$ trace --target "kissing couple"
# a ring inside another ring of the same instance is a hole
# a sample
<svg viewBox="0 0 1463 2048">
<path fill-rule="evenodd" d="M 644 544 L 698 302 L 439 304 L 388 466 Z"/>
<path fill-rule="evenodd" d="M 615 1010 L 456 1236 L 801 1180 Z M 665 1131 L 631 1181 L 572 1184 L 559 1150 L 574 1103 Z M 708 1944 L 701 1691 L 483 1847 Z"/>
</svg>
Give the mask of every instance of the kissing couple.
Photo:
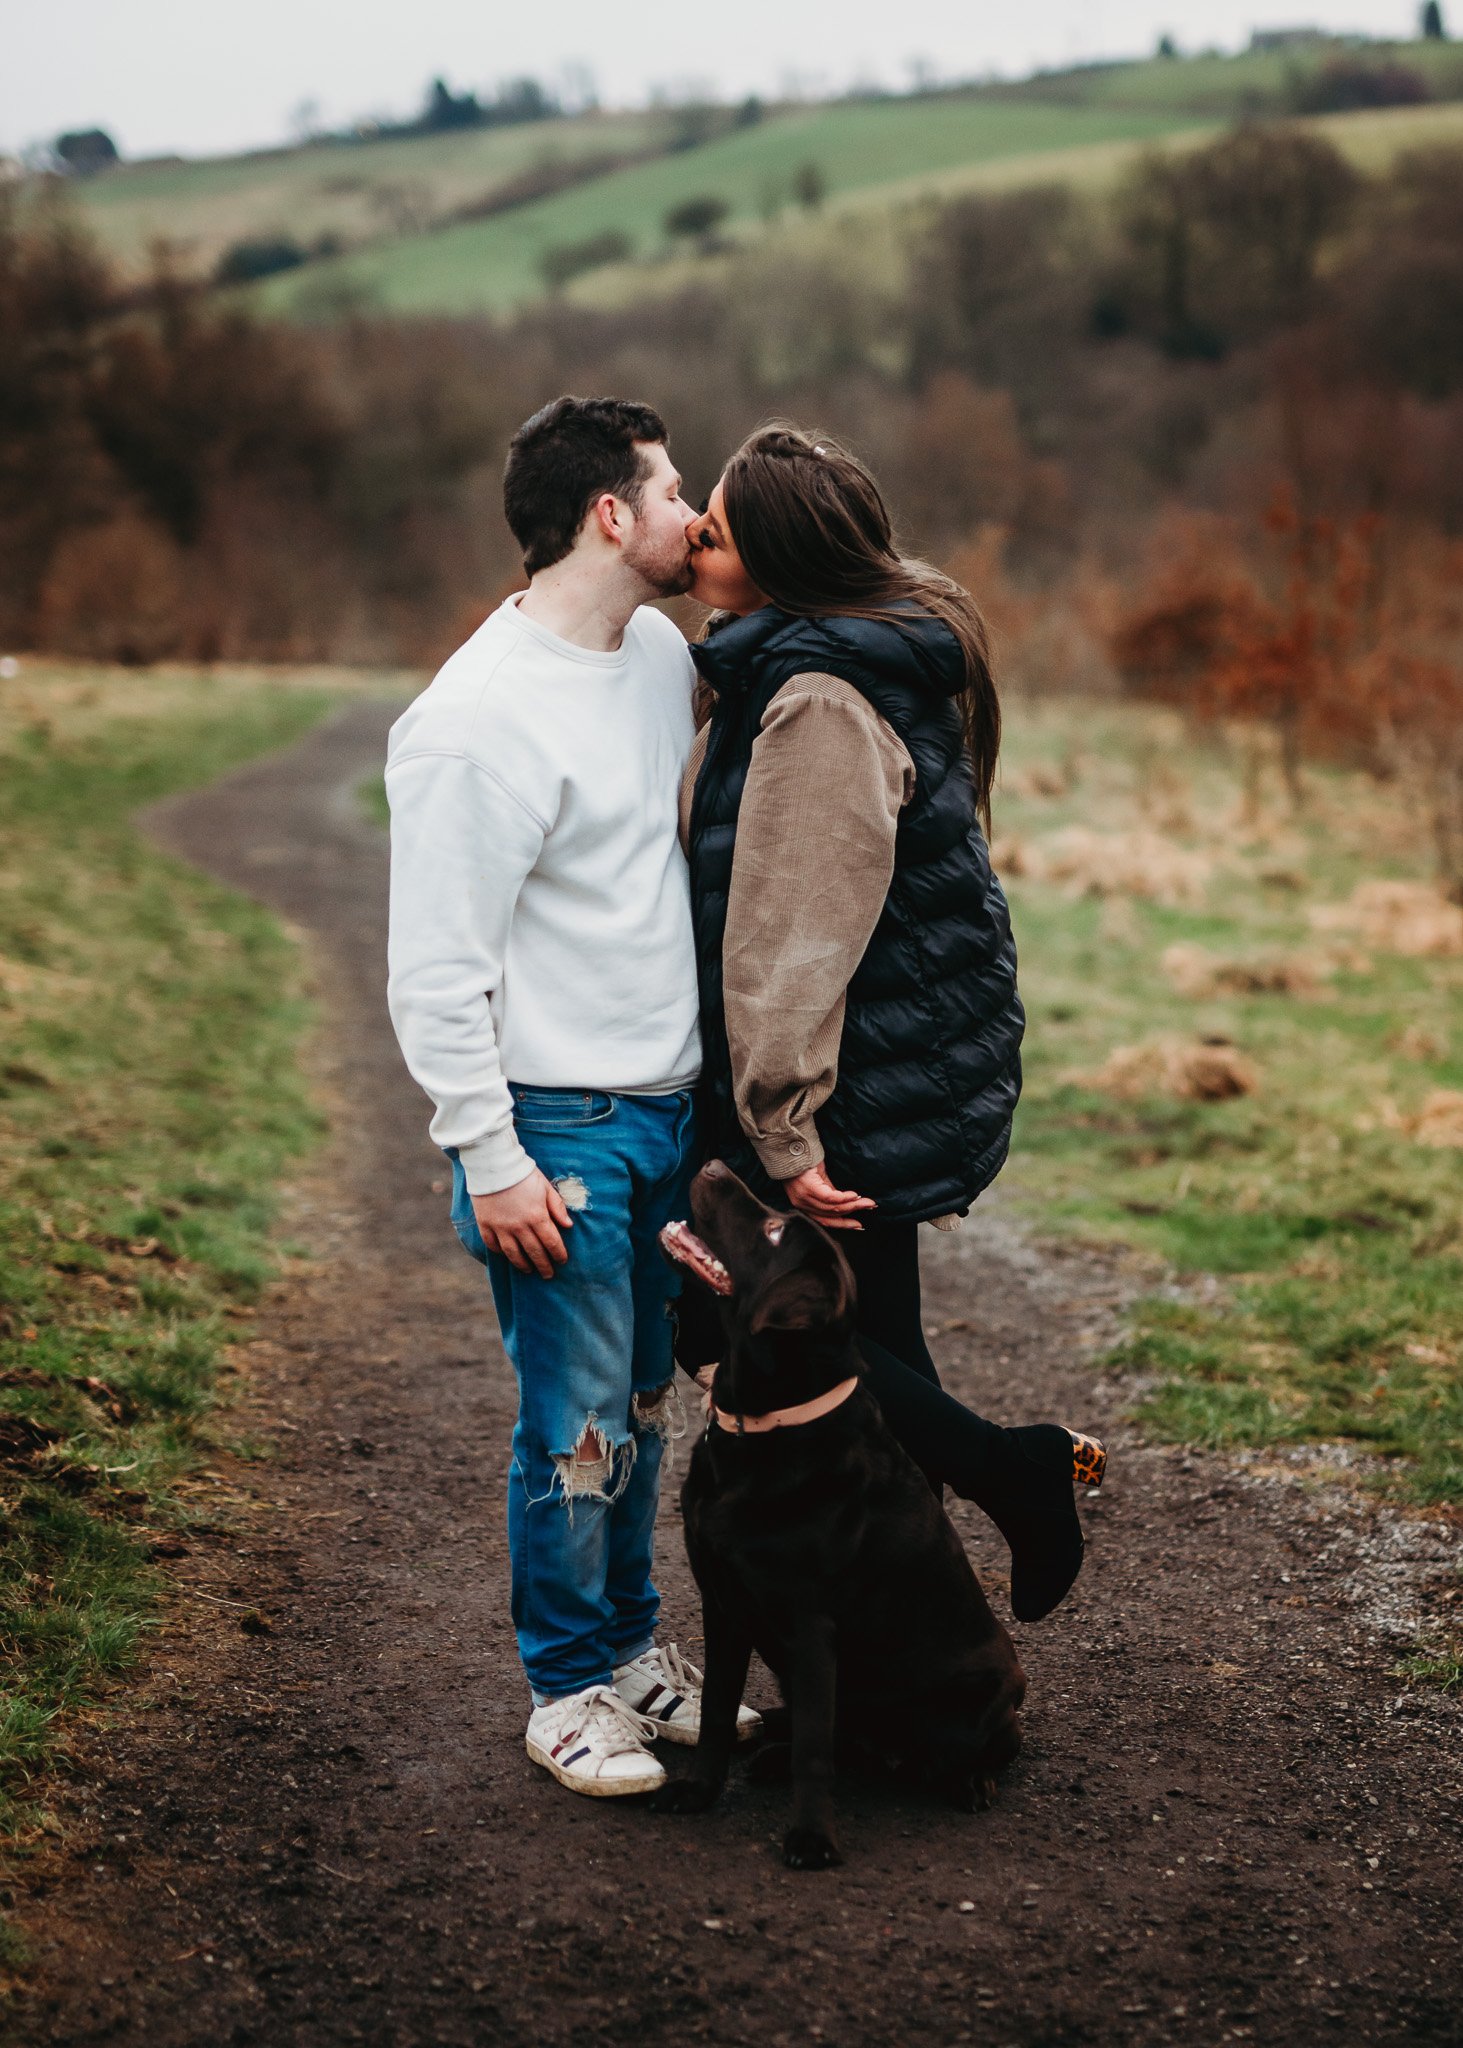
<svg viewBox="0 0 1463 2048">
<path fill-rule="evenodd" d="M 391 815 L 389 1009 L 408 1068 L 435 1106 L 430 1133 L 453 1162 L 452 1223 L 486 1268 L 519 1395 L 508 1483 L 512 1618 L 532 1697 L 527 1754 L 569 1789 L 598 1797 L 646 1792 L 664 1780 L 651 1740 L 696 1741 L 701 1674 L 658 1634 L 652 1547 L 663 1457 L 681 1423 L 675 1361 L 707 1383 L 719 1332 L 693 1289 L 677 1322 L 678 1275 L 658 1246 L 703 1160 L 722 1158 L 765 1200 L 837 1232 L 857 1284 L 858 1349 L 887 1424 L 926 1474 L 990 1515 L 1011 1548 L 1011 1606 L 1022 1621 L 1047 1615 L 1075 1582 L 1084 1550 L 1073 1490 L 1101 1448 L 1056 1424 L 998 1426 L 944 1392 L 921 1325 L 918 1226 L 953 1227 L 1000 1170 L 1009 1146 L 1024 1024 L 1007 906 L 983 832 L 1001 731 L 986 628 L 968 591 L 900 551 L 875 477 L 837 441 L 780 423 L 757 430 L 730 458 L 701 512 L 685 501 L 662 418 L 646 404 L 561 396 L 512 437 L 503 500 L 528 578 L 451 658 L 391 729 L 386 779 Z M 653 601 L 688 594 L 709 609 L 708 631 L 692 646 Z"/>
</svg>

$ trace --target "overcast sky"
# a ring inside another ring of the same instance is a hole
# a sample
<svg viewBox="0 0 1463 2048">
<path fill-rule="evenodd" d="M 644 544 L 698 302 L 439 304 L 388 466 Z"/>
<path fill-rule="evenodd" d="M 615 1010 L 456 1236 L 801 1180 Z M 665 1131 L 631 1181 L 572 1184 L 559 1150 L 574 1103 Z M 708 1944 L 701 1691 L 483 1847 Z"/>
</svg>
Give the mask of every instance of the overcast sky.
<svg viewBox="0 0 1463 2048">
<path fill-rule="evenodd" d="M 816 0 L 615 0 L 553 0 L 549 3 L 485 6 L 478 0 L 80 0 L 0 0 L 0 148 L 12 150 L 67 128 L 103 125 L 127 155 L 220 153 L 285 139 L 300 103 L 316 101 L 322 121 L 334 126 L 373 112 L 414 110 L 426 79 L 440 72 L 457 86 L 490 87 L 504 77 L 529 73 L 554 81 L 570 65 L 588 67 L 606 104 L 634 104 L 656 88 L 710 87 L 721 95 L 838 90 L 858 81 L 907 85 L 914 59 L 953 79 L 1096 57 L 1146 53 L 1165 29 L 1185 48 L 1243 46 L 1252 27 L 1319 21 L 1331 28 L 1400 36 L 1414 32 L 1414 0 L 1328 0 L 1313 14 L 1307 0 L 944 0 L 884 0 L 878 5 Z"/>
</svg>

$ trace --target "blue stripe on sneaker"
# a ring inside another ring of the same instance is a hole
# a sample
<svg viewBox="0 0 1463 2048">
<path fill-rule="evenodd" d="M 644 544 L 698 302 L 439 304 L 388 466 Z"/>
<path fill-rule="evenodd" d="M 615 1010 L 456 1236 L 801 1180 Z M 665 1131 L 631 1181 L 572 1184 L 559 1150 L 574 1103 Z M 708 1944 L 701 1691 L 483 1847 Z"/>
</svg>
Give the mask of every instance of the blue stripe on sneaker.
<svg viewBox="0 0 1463 2048">
<path fill-rule="evenodd" d="M 563 1760 L 563 1766 L 567 1768 L 584 1756 L 590 1754 L 590 1745 L 585 1745 Z"/>
<path fill-rule="evenodd" d="M 669 1720 L 684 1702 L 681 1695 L 672 1695 L 668 1704 L 654 1717 L 665 1721 Z"/>
</svg>

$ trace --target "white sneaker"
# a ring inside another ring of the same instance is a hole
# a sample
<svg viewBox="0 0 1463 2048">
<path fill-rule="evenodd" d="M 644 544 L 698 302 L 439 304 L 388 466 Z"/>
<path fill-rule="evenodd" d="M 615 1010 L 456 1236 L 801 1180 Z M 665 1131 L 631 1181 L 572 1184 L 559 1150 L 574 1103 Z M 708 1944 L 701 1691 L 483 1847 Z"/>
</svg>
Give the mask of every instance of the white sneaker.
<svg viewBox="0 0 1463 2048">
<path fill-rule="evenodd" d="M 531 1760 L 549 1770 L 563 1785 L 591 1797 L 625 1796 L 653 1791 L 665 1781 L 665 1770 L 643 1745 L 655 1733 L 651 1723 L 632 1709 L 614 1688 L 598 1685 L 534 1708 L 527 1728 L 526 1747 Z"/>
<path fill-rule="evenodd" d="M 653 1647 L 634 1660 L 614 1670 L 614 1688 L 626 1705 L 651 1724 L 655 1732 L 678 1744 L 695 1745 L 700 1733 L 702 1672 L 682 1659 L 675 1643 Z M 761 1715 L 742 1704 L 737 1713 L 736 1737 L 739 1742 L 751 1739 L 761 1728 Z"/>
</svg>

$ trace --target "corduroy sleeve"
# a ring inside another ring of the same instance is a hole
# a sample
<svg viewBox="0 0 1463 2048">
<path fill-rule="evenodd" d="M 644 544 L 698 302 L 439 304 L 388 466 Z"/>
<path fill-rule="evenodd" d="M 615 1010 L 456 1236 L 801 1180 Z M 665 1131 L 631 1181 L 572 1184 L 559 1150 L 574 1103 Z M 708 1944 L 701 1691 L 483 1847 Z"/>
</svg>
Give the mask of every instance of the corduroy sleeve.
<svg viewBox="0 0 1463 2048">
<path fill-rule="evenodd" d="M 879 919 L 892 878 L 898 815 L 913 790 L 914 768 L 903 743 L 862 694 L 835 676 L 796 676 L 777 693 L 762 720 L 741 799 L 723 952 L 726 1019 L 737 1115 L 768 1174 L 788 1180 L 823 1160 L 815 1116 L 836 1085 L 847 988 Z"/>
</svg>

